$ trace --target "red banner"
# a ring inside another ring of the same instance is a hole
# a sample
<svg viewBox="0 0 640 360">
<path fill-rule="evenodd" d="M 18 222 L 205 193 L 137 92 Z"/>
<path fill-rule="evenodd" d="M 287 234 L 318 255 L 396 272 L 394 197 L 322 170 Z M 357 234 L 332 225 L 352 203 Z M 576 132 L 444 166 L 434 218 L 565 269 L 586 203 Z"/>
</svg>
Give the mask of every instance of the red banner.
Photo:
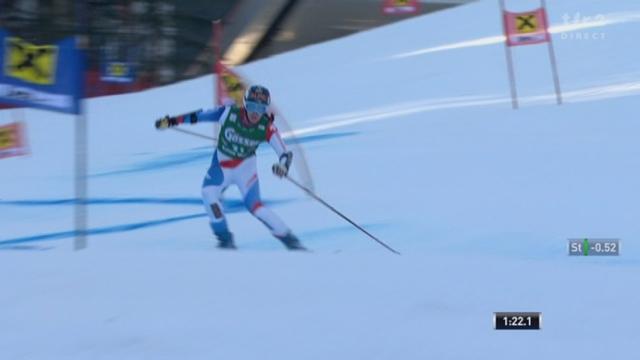
<svg viewBox="0 0 640 360">
<path fill-rule="evenodd" d="M 382 10 L 384 14 L 411 14 L 418 13 L 420 9 L 420 4 L 418 0 L 384 0 Z"/>
<path fill-rule="evenodd" d="M 25 143 L 23 125 L 20 123 L 13 123 L 8 125 L 0 126 L 0 159 L 8 157 L 24 155 L 28 153 Z"/>
<path fill-rule="evenodd" d="M 508 46 L 515 46 L 537 44 L 550 41 L 550 35 L 548 31 L 548 27 L 546 13 L 544 7 L 534 11 L 517 13 L 503 11 L 506 41 Z"/>
</svg>

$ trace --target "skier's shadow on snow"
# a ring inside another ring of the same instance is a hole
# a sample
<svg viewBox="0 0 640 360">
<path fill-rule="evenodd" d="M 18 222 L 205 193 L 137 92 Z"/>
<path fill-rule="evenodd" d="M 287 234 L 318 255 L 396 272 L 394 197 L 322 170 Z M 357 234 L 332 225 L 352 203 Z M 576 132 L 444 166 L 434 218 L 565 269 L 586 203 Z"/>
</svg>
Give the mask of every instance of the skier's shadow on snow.
<svg viewBox="0 0 640 360">
<path fill-rule="evenodd" d="M 182 151 L 178 153 L 169 154 L 136 163 L 124 169 L 104 172 L 91 175 L 91 177 L 97 177 L 114 176 L 134 173 L 149 172 L 167 169 L 173 169 L 179 166 L 184 166 L 196 163 L 205 163 L 211 160 L 213 150 L 212 146 L 204 146 Z M 327 140 L 353 136 L 358 134 L 358 132 L 341 132 L 337 133 L 329 133 L 303 136 L 293 139 L 284 140 L 287 145 L 310 143 Z M 265 150 L 264 144 L 258 149 L 258 154 Z"/>
<path fill-rule="evenodd" d="M 207 214 L 203 211 L 198 213 L 147 221 L 88 229 L 87 234 L 91 236 L 117 233 L 164 225 L 199 218 L 205 218 Z M 92 205 L 148 204 L 181 205 L 194 205 L 203 206 L 201 198 L 99 198 L 97 199 L 88 199 L 83 203 Z M 76 230 L 40 234 L 36 235 L 0 240 L 0 249 L 27 249 L 27 247 L 17 245 L 28 243 L 68 239 L 76 236 Z M 50 200 L 32 200 L 0 201 L 0 206 L 25 206 L 30 207 L 53 206 L 64 206 L 75 205 L 77 201 L 73 199 L 52 199 Z M 223 199 L 223 205 L 226 213 L 234 213 L 247 211 L 244 202 L 238 199 Z M 292 202 L 295 199 L 285 199 L 281 200 L 263 200 L 265 204 L 273 207 Z"/>
</svg>

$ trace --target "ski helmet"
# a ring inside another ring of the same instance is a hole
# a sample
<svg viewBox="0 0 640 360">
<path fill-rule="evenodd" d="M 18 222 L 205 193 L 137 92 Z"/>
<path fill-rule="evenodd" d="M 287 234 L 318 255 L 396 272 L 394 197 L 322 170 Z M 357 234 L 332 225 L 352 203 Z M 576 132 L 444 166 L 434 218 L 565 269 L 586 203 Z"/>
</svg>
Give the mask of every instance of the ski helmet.
<svg viewBox="0 0 640 360">
<path fill-rule="evenodd" d="M 249 112 L 267 113 L 267 108 L 270 104 L 270 92 L 266 87 L 258 85 L 251 85 L 246 91 L 243 99 L 245 107 Z"/>
</svg>

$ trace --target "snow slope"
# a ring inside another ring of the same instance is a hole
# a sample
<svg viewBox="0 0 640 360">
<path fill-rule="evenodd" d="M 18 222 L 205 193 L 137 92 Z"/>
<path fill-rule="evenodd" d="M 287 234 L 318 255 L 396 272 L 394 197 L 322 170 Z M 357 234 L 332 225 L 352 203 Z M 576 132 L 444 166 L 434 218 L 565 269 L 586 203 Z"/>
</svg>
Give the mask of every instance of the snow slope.
<svg viewBox="0 0 640 360">
<path fill-rule="evenodd" d="M 541 358 L 632 359 L 639 338 L 635 312 L 640 296 L 637 284 L 640 263 L 637 185 L 640 179 L 637 112 L 640 83 L 636 39 L 640 32 L 640 7 L 636 0 L 549 0 L 549 12 L 566 104 L 556 107 L 545 45 L 514 49 L 522 109 L 511 111 L 499 12 L 495 1 L 481 1 L 266 59 L 238 69 L 252 80 L 268 85 L 306 152 L 318 193 L 403 254 L 396 258 L 295 188 L 268 173 L 275 156 L 267 146 L 258 153 L 263 197 L 316 254 L 288 254 L 239 204 L 237 191 L 231 190 L 225 204 L 242 253 L 217 253 L 199 200 L 200 184 L 213 152 L 208 141 L 171 131 L 156 132 L 151 124 L 157 116 L 208 107 L 214 94 L 211 76 L 133 95 L 98 98 L 88 102 L 90 126 L 90 249 L 72 253 L 73 129 L 70 117 L 33 110 L 24 111 L 32 154 L 28 157 L 2 160 L 0 263 L 0 359 L 280 358 L 464 359 L 475 358 Z M 568 258 L 567 238 L 614 237 L 622 239 L 622 255 L 617 258 Z M 543 331 L 518 333 L 492 331 L 492 311 L 543 311 Z M 536 7 L 536 1 L 511 2 L 515 11 Z M 211 135 L 211 127 L 198 125 L 187 129 Z M 11 114 L 3 112 L 0 121 L 9 121 Z"/>
</svg>

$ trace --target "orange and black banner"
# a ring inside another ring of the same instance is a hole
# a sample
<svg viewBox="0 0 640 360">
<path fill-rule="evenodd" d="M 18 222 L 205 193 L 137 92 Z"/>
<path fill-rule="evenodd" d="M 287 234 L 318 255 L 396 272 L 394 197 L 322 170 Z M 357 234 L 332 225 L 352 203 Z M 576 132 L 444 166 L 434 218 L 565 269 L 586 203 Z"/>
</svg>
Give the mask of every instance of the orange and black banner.
<svg viewBox="0 0 640 360">
<path fill-rule="evenodd" d="M 10 124 L 1 126 L 0 127 L 0 159 L 15 156 L 25 155 L 27 153 L 26 144 L 24 137 L 24 127 L 20 122 Z"/>
<path fill-rule="evenodd" d="M 228 105 L 234 103 L 241 106 L 244 93 L 247 87 L 246 81 L 240 76 L 229 68 L 219 62 L 217 64 L 217 88 L 216 101 L 217 105 Z"/>
</svg>

